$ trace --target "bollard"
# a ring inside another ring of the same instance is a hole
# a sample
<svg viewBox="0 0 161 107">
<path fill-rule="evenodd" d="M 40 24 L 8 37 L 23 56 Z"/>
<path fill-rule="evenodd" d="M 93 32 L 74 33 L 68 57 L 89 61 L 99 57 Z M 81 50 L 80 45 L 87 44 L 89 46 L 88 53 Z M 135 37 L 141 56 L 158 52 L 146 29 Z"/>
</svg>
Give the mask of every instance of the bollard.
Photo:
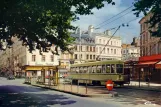
<svg viewBox="0 0 161 107">
<path fill-rule="evenodd" d="M 87 93 L 87 79 L 86 81 L 86 95 Z"/>
<path fill-rule="evenodd" d="M 77 93 L 79 93 L 79 81 L 78 79 L 77 88 Z"/>
<path fill-rule="evenodd" d="M 65 81 L 63 82 L 64 86 L 64 92 L 65 90 Z"/>
<path fill-rule="evenodd" d="M 57 85 L 57 89 L 59 89 L 59 82 Z"/>
<path fill-rule="evenodd" d="M 71 83 L 71 93 L 72 91 L 72 82 Z M 72 81 L 72 79 L 70 80 Z"/>
</svg>

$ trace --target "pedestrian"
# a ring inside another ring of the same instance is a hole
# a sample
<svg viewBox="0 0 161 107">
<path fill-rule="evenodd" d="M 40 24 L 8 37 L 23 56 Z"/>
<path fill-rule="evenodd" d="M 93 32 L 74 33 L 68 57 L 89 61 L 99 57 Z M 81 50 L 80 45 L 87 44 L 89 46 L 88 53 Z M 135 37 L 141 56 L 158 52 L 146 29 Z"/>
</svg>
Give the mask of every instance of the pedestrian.
<svg viewBox="0 0 161 107">
<path fill-rule="evenodd" d="M 149 84 L 150 80 L 150 79 L 147 75 L 146 80 L 147 84 Z"/>
</svg>

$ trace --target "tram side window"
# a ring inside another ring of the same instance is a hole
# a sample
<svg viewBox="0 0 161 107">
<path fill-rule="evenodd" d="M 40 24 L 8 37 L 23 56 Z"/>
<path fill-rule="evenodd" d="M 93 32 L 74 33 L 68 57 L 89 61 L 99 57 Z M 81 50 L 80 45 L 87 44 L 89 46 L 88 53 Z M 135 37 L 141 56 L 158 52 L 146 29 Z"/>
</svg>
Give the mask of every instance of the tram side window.
<svg viewBox="0 0 161 107">
<path fill-rule="evenodd" d="M 96 66 L 92 66 L 92 73 L 95 73 L 96 71 Z"/>
<path fill-rule="evenodd" d="M 88 67 L 84 67 L 84 73 L 87 73 L 88 69 Z"/>
<path fill-rule="evenodd" d="M 79 69 L 80 68 L 76 67 L 76 73 L 79 73 Z"/>
<path fill-rule="evenodd" d="M 122 64 L 118 64 L 116 65 L 117 69 L 117 73 L 123 73 L 123 65 Z"/>
<path fill-rule="evenodd" d="M 83 73 L 83 67 L 80 67 L 79 69 L 79 73 Z"/>
<path fill-rule="evenodd" d="M 115 70 L 116 72 L 115 64 L 111 64 L 111 73 L 116 73 Z"/>
<path fill-rule="evenodd" d="M 97 73 L 101 73 L 102 69 L 102 66 L 97 66 Z"/>
<path fill-rule="evenodd" d="M 87 67 L 87 72 L 90 73 L 92 73 L 92 67 L 90 66 Z"/>
<path fill-rule="evenodd" d="M 106 73 L 106 66 L 104 65 L 102 65 L 102 73 Z"/>
<path fill-rule="evenodd" d="M 110 64 L 107 64 L 106 67 L 106 73 L 110 73 Z"/>
</svg>

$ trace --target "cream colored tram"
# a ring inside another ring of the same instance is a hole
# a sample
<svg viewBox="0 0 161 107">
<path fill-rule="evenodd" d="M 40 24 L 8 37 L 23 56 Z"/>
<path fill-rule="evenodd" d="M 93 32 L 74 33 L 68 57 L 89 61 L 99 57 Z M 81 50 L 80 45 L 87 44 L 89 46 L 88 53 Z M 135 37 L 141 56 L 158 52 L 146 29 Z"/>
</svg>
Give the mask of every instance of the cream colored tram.
<svg viewBox="0 0 161 107">
<path fill-rule="evenodd" d="M 116 84 L 121 85 L 121 86 L 125 84 L 131 82 L 128 80 L 130 80 L 128 75 L 124 74 L 124 62 L 119 60 L 112 60 L 108 61 L 104 61 L 88 62 L 87 63 L 75 64 L 71 65 L 71 69 L 69 74 L 69 78 L 72 78 L 72 82 L 76 84 L 79 82 L 80 83 L 86 83 L 96 85 L 105 85 L 105 82 L 110 79 Z"/>
</svg>

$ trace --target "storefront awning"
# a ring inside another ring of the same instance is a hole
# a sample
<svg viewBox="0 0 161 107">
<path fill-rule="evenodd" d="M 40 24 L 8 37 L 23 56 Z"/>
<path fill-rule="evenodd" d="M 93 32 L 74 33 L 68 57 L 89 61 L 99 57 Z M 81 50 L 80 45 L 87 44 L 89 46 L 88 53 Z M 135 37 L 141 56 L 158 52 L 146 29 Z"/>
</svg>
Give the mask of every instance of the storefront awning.
<svg viewBox="0 0 161 107">
<path fill-rule="evenodd" d="M 138 66 L 143 66 L 147 67 L 151 66 L 155 67 L 161 60 L 161 54 L 157 55 L 145 56 L 140 57 L 139 60 Z"/>
<path fill-rule="evenodd" d="M 145 62 L 139 62 L 138 65 L 153 65 L 157 63 L 159 61 L 149 61 Z"/>
</svg>

